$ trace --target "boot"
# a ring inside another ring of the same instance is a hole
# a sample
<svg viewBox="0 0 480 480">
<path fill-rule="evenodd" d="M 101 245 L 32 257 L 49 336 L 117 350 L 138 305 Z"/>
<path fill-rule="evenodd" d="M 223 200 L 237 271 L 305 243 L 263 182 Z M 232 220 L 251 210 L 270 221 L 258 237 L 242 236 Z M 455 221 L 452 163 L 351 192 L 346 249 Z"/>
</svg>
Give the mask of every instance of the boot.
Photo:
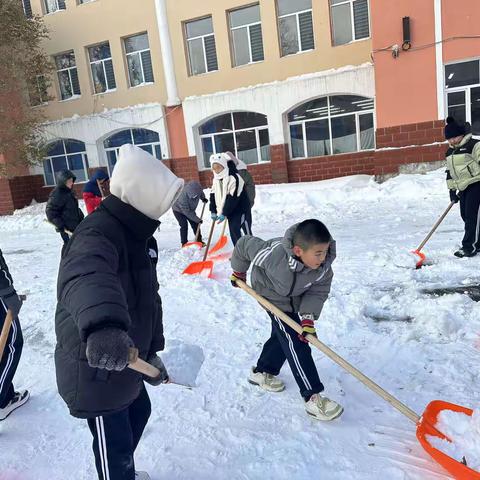
<svg viewBox="0 0 480 480">
<path fill-rule="evenodd" d="M 318 420 L 325 421 L 330 421 L 335 419 L 339 417 L 343 412 L 343 407 L 336 402 L 325 397 L 319 394 L 313 394 L 310 398 L 305 404 L 306 413 Z"/>
<path fill-rule="evenodd" d="M 249 383 L 256 385 L 267 391 L 272 392 L 279 392 L 284 391 L 285 387 L 284 383 L 275 376 L 267 373 L 259 372 L 254 373 L 256 368 L 252 367 L 248 380 Z"/>
<path fill-rule="evenodd" d="M 10 401 L 4 408 L 0 408 L 0 421 L 1 421 L 8 417 L 13 411 L 21 406 L 26 403 L 29 399 L 30 395 L 28 391 L 24 390 L 25 391 L 15 392 L 13 397 Z"/>
</svg>

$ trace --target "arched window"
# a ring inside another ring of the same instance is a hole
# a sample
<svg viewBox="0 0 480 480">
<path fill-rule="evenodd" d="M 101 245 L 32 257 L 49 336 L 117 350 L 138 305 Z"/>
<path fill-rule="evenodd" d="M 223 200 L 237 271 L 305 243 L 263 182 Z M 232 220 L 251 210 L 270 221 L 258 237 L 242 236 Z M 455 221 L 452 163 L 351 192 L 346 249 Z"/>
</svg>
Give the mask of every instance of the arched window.
<svg viewBox="0 0 480 480">
<path fill-rule="evenodd" d="M 270 161 L 270 150 L 267 117 L 264 115 L 252 112 L 234 112 L 223 114 L 207 121 L 199 127 L 199 132 L 202 145 L 204 164 L 206 168 L 210 167 L 209 159 L 212 154 L 230 151 L 247 164 L 252 164 L 266 161 Z"/>
<path fill-rule="evenodd" d="M 56 177 L 57 173 L 63 170 L 71 170 L 75 175 L 78 182 L 83 182 L 87 180 L 88 176 L 88 161 L 84 142 L 71 139 L 65 139 L 54 142 L 47 147 L 47 154 L 43 161 L 45 182 L 45 185 L 52 186 L 56 184 Z"/>
<path fill-rule="evenodd" d="M 334 96 L 322 97 L 308 102 L 292 110 L 288 115 L 288 120 L 290 132 L 292 158 L 313 157 L 367 150 L 375 148 L 374 129 L 374 100 L 360 96 L 346 95 L 336 95 Z"/>
<path fill-rule="evenodd" d="M 119 149 L 123 144 L 131 144 L 139 147 L 161 160 L 162 156 L 159 134 L 157 132 L 145 129 L 127 129 L 116 133 L 107 138 L 104 142 L 104 148 L 107 154 L 108 168 L 110 175 L 116 163 Z"/>
</svg>

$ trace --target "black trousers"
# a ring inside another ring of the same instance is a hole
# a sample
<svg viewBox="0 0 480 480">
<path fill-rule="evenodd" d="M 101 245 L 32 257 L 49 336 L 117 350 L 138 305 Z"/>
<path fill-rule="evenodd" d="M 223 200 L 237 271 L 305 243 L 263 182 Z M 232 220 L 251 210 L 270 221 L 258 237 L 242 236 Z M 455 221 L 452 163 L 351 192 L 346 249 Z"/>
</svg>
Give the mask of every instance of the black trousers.
<svg viewBox="0 0 480 480">
<path fill-rule="evenodd" d="M 242 235 L 252 235 L 251 225 L 252 221 L 251 209 L 243 213 L 235 213 L 228 217 L 230 236 L 234 247 Z"/>
<path fill-rule="evenodd" d="M 62 231 L 60 232 L 59 232 L 63 242 L 61 253 L 62 258 L 64 253 L 64 252 L 68 243 L 70 239 L 69 235 L 66 233 Z"/>
<path fill-rule="evenodd" d="M 135 480 L 134 453 L 148 421 L 151 411 L 151 402 L 144 386 L 139 396 L 128 408 L 118 412 L 103 416 L 87 419 L 88 425 L 93 436 L 93 447 L 95 462 L 99 480 Z"/>
<path fill-rule="evenodd" d="M 476 250 L 480 250 L 480 243 L 479 239 L 480 231 L 480 181 L 467 187 L 460 195 L 460 208 L 461 216 L 465 224 L 465 233 L 462 242 L 462 246 L 465 251 L 470 253 Z"/>
<path fill-rule="evenodd" d="M 188 222 L 195 236 L 199 223 L 196 222 L 190 219 L 182 213 L 173 210 L 174 215 L 178 222 L 180 226 L 180 230 L 181 242 L 182 245 L 188 242 Z M 198 240 L 193 240 L 200 242 L 202 242 L 201 232 L 199 232 Z"/>
<path fill-rule="evenodd" d="M 271 320 L 272 326 L 271 336 L 264 345 L 256 367 L 256 372 L 268 373 L 277 376 L 287 359 L 302 396 L 307 402 L 313 394 L 322 392 L 324 387 L 319 378 L 317 370 L 313 360 L 309 344 L 302 342 L 298 337 L 298 333 L 285 324 L 278 318 L 269 312 L 267 312 Z M 296 322 L 300 324 L 300 316 L 296 313 L 288 313 L 286 314 Z"/>
<path fill-rule="evenodd" d="M 23 338 L 20 324 L 17 317 L 12 323 L 7 341 L 0 363 L 0 408 L 4 408 L 10 401 L 13 397 L 15 392 L 12 381 L 19 363 L 23 346 Z M 0 332 L 3 327 L 7 312 L 7 308 L 0 298 Z"/>
</svg>

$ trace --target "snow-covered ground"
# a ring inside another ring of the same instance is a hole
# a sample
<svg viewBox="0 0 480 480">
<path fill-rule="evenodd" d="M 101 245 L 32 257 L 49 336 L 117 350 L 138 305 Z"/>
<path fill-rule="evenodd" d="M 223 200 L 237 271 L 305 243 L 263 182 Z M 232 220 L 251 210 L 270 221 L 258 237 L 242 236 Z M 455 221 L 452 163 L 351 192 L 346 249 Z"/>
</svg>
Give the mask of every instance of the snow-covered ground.
<svg viewBox="0 0 480 480">
<path fill-rule="evenodd" d="M 345 406 L 345 414 L 333 423 L 320 423 L 307 416 L 288 365 L 280 373 L 288 388 L 281 394 L 267 394 L 246 383 L 246 377 L 271 329 L 264 311 L 244 293 L 230 286 L 228 261 L 216 264 L 214 280 L 180 275 L 182 270 L 198 252 L 179 250 L 178 228 L 170 212 L 163 220 L 158 236 L 160 251 L 159 271 L 168 352 L 165 359 L 178 381 L 197 383 L 193 391 L 172 385 L 149 389 L 154 411 L 137 453 L 136 467 L 149 471 L 153 480 L 253 479 L 300 480 L 313 478 L 329 480 L 437 480 L 449 478 L 422 449 L 415 437 L 415 425 L 316 350 L 314 355 L 327 394 Z M 480 258 L 456 259 L 452 254 L 462 238 L 462 223 L 456 205 L 425 250 L 433 264 L 418 271 L 404 264 L 405 253 L 416 248 L 449 201 L 442 171 L 421 175 L 400 176 L 380 186 L 364 175 L 317 183 L 261 186 L 254 212 L 254 234 L 264 238 L 282 235 L 289 225 L 312 216 L 324 220 L 339 244 L 332 294 L 317 325 L 319 338 L 419 414 L 431 400 L 440 399 L 476 409 L 479 403 L 480 306 L 466 295 L 431 296 L 423 290 L 480 283 Z M 1 247 L 13 273 L 18 291 L 29 294 L 21 316 L 26 342 L 16 385 L 31 389 L 31 402 L 0 424 L 0 480 L 92 480 L 95 476 L 90 448 L 90 435 L 84 422 L 71 418 L 56 391 L 53 363 L 55 290 L 61 239 L 43 219 L 43 205 L 37 205 L 0 220 Z M 197 375 L 198 360 L 205 359 Z"/>
</svg>

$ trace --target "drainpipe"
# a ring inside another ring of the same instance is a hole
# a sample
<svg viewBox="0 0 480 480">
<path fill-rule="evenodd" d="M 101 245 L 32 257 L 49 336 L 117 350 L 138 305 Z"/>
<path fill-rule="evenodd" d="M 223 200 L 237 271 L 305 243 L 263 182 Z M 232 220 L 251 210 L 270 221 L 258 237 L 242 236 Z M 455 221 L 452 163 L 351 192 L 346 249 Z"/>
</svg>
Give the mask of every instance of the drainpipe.
<svg viewBox="0 0 480 480">
<path fill-rule="evenodd" d="M 445 107 L 444 84 L 443 52 L 443 46 L 442 42 L 443 38 L 442 27 L 442 0 L 434 0 L 434 18 L 435 22 L 436 62 L 436 72 L 437 94 L 438 115 L 438 119 L 441 120 L 445 119 Z"/>
<path fill-rule="evenodd" d="M 167 95 L 166 106 L 176 106 L 181 104 L 181 101 L 179 97 L 175 74 L 171 40 L 169 30 L 166 4 L 166 0 L 154 0 L 155 6 L 158 30 L 160 39 L 163 66 Z"/>
</svg>

